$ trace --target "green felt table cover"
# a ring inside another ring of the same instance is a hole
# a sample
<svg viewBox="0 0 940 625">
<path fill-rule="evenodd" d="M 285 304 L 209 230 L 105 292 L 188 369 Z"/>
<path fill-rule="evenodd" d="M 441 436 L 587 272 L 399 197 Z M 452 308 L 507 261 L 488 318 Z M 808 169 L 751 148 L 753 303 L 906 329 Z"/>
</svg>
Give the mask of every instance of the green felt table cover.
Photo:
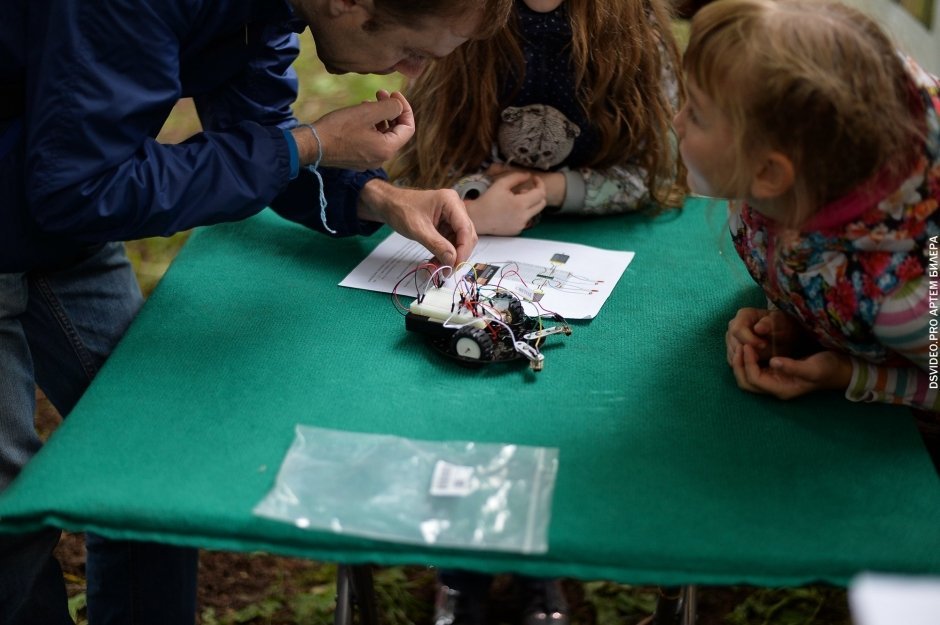
<svg viewBox="0 0 940 625">
<path fill-rule="evenodd" d="M 574 323 L 571 337 L 550 337 L 543 372 L 531 373 L 522 362 L 468 370 L 439 355 L 409 332 L 388 295 L 336 286 L 383 237 L 328 240 L 266 212 L 244 222 L 203 229 L 194 234 L 74 412 L 0 499 L 0 530 L 18 531 L 44 525 L 217 549 L 256 550 L 350 563 L 421 564 L 638 583 L 795 585 L 820 580 L 843 584 L 860 570 L 940 575 L 940 485 L 906 408 L 852 404 L 835 392 L 787 402 L 739 391 L 724 358 L 724 330 L 738 307 L 763 301 L 730 245 L 722 206 L 694 199 L 679 214 L 546 221 L 531 236 L 636 252 L 636 257 L 595 320 Z M 408 545 L 309 531 L 251 515 L 252 509 L 269 489 L 298 424 L 433 440 L 471 440 L 557 447 L 560 451 L 547 554 L 531 556 Z"/>
</svg>

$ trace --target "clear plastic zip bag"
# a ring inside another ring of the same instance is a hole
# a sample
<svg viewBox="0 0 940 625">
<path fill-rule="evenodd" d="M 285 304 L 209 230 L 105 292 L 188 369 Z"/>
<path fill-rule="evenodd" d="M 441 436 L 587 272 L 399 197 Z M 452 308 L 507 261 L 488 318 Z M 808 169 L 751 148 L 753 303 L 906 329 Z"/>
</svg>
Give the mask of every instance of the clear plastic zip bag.
<svg viewBox="0 0 940 625">
<path fill-rule="evenodd" d="M 274 487 L 254 509 L 255 514 L 308 529 L 354 535 L 396 542 L 538 554 L 547 551 L 547 535 L 559 453 L 555 448 L 459 441 L 422 441 L 387 435 L 348 432 L 298 425 L 294 440 L 279 470 Z"/>
</svg>

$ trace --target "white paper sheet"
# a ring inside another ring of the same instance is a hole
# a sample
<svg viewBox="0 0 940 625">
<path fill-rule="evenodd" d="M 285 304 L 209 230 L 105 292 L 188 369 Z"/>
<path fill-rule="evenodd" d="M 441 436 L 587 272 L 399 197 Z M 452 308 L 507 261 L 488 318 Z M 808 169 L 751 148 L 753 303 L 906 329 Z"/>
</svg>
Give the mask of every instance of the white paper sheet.
<svg viewBox="0 0 940 625">
<path fill-rule="evenodd" d="M 488 282 L 523 293 L 533 292 L 541 309 L 557 313 L 569 319 L 589 319 L 596 316 L 634 256 L 633 252 L 612 251 L 578 244 L 526 238 L 481 236 L 467 266 L 462 267 L 457 273 L 462 277 L 477 267 L 478 282 L 488 271 L 496 273 Z M 414 268 L 432 256 L 419 244 L 394 232 L 340 282 L 340 286 L 390 293 L 395 292 L 395 286 Z M 397 294 L 411 299 L 417 295 L 414 279 L 407 279 L 398 286 Z M 522 282 L 527 288 L 516 288 Z"/>
<path fill-rule="evenodd" d="M 854 622 L 858 625 L 940 625 L 940 578 L 932 577 L 909 577 L 872 573 L 864 573 L 855 577 L 850 584 L 848 598 Z"/>
</svg>

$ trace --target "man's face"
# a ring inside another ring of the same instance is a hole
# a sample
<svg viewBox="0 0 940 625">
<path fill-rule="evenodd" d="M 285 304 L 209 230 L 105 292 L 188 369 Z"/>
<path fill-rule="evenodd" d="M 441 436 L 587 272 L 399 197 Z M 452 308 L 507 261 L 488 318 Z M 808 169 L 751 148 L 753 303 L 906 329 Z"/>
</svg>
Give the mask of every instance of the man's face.
<svg viewBox="0 0 940 625">
<path fill-rule="evenodd" d="M 467 41 L 477 26 L 478 15 L 472 15 L 462 19 L 456 18 L 447 19 L 428 17 L 415 24 L 406 25 L 386 22 L 377 27 L 371 20 L 370 9 L 361 4 L 346 2 L 346 10 L 333 12 L 328 15 L 310 15 L 307 20 L 315 41 L 317 54 L 330 73 L 389 74 L 397 71 L 409 78 L 416 78 L 431 60 L 445 56 Z"/>
</svg>

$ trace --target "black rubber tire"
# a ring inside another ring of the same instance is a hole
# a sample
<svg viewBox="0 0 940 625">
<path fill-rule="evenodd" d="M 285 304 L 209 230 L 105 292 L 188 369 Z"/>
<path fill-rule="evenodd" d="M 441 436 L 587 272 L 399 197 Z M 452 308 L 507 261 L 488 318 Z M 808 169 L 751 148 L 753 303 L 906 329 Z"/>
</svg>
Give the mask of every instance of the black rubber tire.
<svg viewBox="0 0 940 625">
<path fill-rule="evenodd" d="M 456 331 L 451 339 L 450 350 L 458 358 L 483 362 L 488 362 L 494 360 L 494 345 L 492 337 L 486 329 L 469 326 L 464 326 Z"/>
</svg>

